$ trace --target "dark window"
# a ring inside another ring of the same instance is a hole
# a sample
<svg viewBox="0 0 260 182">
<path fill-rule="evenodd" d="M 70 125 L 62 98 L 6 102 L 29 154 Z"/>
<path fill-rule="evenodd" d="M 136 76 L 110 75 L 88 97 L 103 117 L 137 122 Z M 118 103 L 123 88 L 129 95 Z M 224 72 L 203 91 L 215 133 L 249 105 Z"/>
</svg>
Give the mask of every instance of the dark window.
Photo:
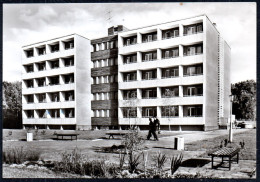
<svg viewBox="0 0 260 182">
<path fill-rule="evenodd" d="M 179 111 L 178 106 L 163 106 L 162 108 L 161 106 L 162 117 L 164 118 L 177 117 L 179 115 Z"/>
<path fill-rule="evenodd" d="M 142 41 L 143 43 L 148 42 L 156 41 L 157 39 L 157 32 L 151 32 L 153 33 L 143 34 L 142 35 Z"/>
<path fill-rule="evenodd" d="M 74 47 L 74 40 L 68 42 L 64 42 L 65 48 L 65 50 L 69 49 L 73 49 Z"/>
<path fill-rule="evenodd" d="M 124 82 L 135 81 L 137 80 L 137 73 L 135 72 L 126 72 L 128 73 L 123 73 L 123 76 Z"/>
<path fill-rule="evenodd" d="M 65 109 L 65 117 L 68 118 L 74 118 L 75 116 L 75 112 L 74 108 L 68 108 L 70 109 Z"/>
<path fill-rule="evenodd" d="M 145 118 L 149 117 L 153 117 L 157 116 L 157 108 L 155 107 L 143 107 L 142 110 L 142 117 Z"/>
<path fill-rule="evenodd" d="M 172 49 L 168 49 L 162 50 L 162 57 L 163 59 L 167 59 L 175 57 L 178 57 L 179 55 L 179 48 L 170 48 Z"/>
<path fill-rule="evenodd" d="M 162 88 L 162 98 L 166 98 L 177 97 L 179 96 L 179 88 L 177 87 L 164 87 L 166 88 Z"/>
<path fill-rule="evenodd" d="M 33 52 L 33 48 L 32 50 L 27 50 L 26 53 L 27 58 L 33 57 L 34 56 Z"/>
<path fill-rule="evenodd" d="M 167 78 L 178 77 L 179 75 L 179 68 L 177 67 L 173 67 L 171 68 L 166 68 L 162 69 L 162 78 Z"/>
<path fill-rule="evenodd" d="M 130 36 L 132 37 L 123 38 L 123 42 L 124 46 L 127 46 L 137 44 L 137 36 Z"/>
<path fill-rule="evenodd" d="M 186 26 L 184 26 L 184 35 L 189 35 L 203 32 L 203 23 L 197 23 L 199 24 L 194 24 Z"/>
<path fill-rule="evenodd" d="M 51 61 L 51 69 L 54 69 L 59 68 L 59 60 L 55 60 L 57 61 Z"/>
<path fill-rule="evenodd" d="M 194 55 L 203 54 L 203 44 L 197 44 L 189 46 L 184 46 L 184 56 L 189 56 Z"/>
<path fill-rule="evenodd" d="M 71 58 L 65 58 L 64 61 L 65 67 L 72 66 L 74 66 L 74 57 L 69 57 Z"/>
<path fill-rule="evenodd" d="M 157 98 L 157 89 L 155 88 L 151 88 L 147 89 L 142 89 L 142 98 L 145 99 L 153 99 Z"/>
<path fill-rule="evenodd" d="M 130 54 L 132 55 L 127 55 L 123 56 L 123 63 L 125 64 L 136 63 L 137 61 L 137 54 Z"/>
<path fill-rule="evenodd" d="M 154 70 L 148 70 L 142 71 L 142 80 L 150 80 L 158 78 L 157 77 L 157 70 L 156 69 Z"/>
<path fill-rule="evenodd" d="M 167 39 L 177 37 L 179 36 L 179 28 L 171 28 L 173 29 L 162 30 L 162 39 Z"/>
<path fill-rule="evenodd" d="M 126 108 L 122 108 L 123 116 L 123 118 L 136 118 L 137 116 L 137 108 L 135 107 L 130 107 Z"/>
<path fill-rule="evenodd" d="M 151 52 L 146 52 L 142 53 L 142 59 L 143 63 L 145 61 L 152 61 L 157 59 L 157 51 L 153 51 Z"/>
<path fill-rule="evenodd" d="M 68 91 L 66 92 L 65 93 L 65 101 L 74 101 L 74 91 Z"/>
<path fill-rule="evenodd" d="M 42 48 L 38 48 L 38 54 L 41 55 L 45 55 L 46 53 L 46 48 L 44 47 Z"/>
<path fill-rule="evenodd" d="M 126 100 L 136 99 L 137 97 L 137 90 L 123 90 L 123 99 Z"/>
<path fill-rule="evenodd" d="M 59 51 L 59 44 L 57 44 L 49 46 L 51 47 L 51 51 L 52 53 L 55 52 Z"/>
</svg>

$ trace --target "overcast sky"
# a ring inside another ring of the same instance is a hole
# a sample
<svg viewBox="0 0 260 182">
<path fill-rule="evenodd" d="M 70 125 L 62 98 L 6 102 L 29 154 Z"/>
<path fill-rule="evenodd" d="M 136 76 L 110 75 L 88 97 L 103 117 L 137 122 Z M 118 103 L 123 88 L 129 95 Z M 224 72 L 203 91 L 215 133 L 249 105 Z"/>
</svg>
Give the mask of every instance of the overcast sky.
<svg viewBox="0 0 260 182">
<path fill-rule="evenodd" d="M 90 39 L 101 37 L 107 35 L 107 28 L 110 26 L 121 24 L 130 29 L 186 18 L 203 14 L 207 15 L 211 21 L 217 23 L 217 28 L 223 37 L 231 47 L 232 58 L 231 69 L 231 82 L 234 83 L 250 79 L 256 80 L 256 3 L 230 3 L 228 2 L 224 3 L 157 3 L 99 4 L 31 4 L 3 4 L 3 81 L 14 81 L 21 80 L 21 46 L 46 40 L 60 36 L 76 33 L 80 34 Z M 106 20 L 111 16 L 111 21 Z"/>
</svg>

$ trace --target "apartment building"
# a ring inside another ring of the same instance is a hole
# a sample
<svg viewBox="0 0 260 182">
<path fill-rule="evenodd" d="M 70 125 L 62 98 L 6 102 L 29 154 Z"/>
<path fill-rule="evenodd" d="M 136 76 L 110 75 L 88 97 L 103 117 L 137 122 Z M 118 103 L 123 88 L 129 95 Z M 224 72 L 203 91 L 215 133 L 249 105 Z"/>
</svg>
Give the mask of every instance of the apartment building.
<svg viewBox="0 0 260 182">
<path fill-rule="evenodd" d="M 89 63 L 91 62 L 90 49 L 90 40 L 82 36 L 74 34 L 46 41 L 24 46 L 22 48 L 22 105 L 23 123 L 24 127 L 32 127 L 52 129 L 91 129 L 91 107 L 90 103 L 91 97 L 91 68 Z"/>
<path fill-rule="evenodd" d="M 105 129 L 105 128 L 112 129 L 118 129 L 118 36 L 118 32 L 126 31 L 126 28 L 121 25 L 119 25 L 115 27 L 110 27 L 108 30 L 108 36 L 92 40 L 91 41 L 91 48 L 92 46 L 91 55 L 92 66 L 91 71 L 92 83 L 91 88 L 92 98 L 91 105 L 92 113 L 91 122 L 92 128 Z"/>
<path fill-rule="evenodd" d="M 181 130 L 211 130 L 218 129 L 221 119 L 229 117 L 230 73 L 230 48 L 220 35 L 215 25 L 210 21 L 206 15 L 202 15 L 196 17 L 130 30 L 118 33 L 118 99 L 119 101 L 118 120 L 120 128 L 126 128 L 130 125 L 136 125 L 143 129 L 147 128 L 149 122 L 148 117 L 156 116 L 160 119 L 162 129 Z"/>
</svg>

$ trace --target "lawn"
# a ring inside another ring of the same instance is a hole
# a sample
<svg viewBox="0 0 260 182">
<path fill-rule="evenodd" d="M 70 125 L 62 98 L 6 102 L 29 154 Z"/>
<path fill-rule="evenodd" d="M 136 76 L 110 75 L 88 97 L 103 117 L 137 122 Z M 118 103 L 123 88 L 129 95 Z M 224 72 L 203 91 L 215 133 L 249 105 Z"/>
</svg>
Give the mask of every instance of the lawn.
<svg viewBox="0 0 260 182">
<path fill-rule="evenodd" d="M 252 129 L 250 130 L 245 132 L 233 134 L 233 143 L 232 145 L 240 147 L 239 143 L 243 141 L 245 142 L 245 148 L 240 150 L 240 159 L 245 160 L 256 160 L 256 129 Z M 185 145 L 186 150 L 190 151 L 194 151 L 205 150 L 206 152 L 199 156 L 202 157 L 208 157 L 208 153 L 212 151 L 216 150 L 220 147 L 221 143 L 224 139 L 228 139 L 228 135 L 223 135 L 225 136 L 221 136 L 211 139 L 209 139 L 198 141 L 191 143 Z"/>
</svg>

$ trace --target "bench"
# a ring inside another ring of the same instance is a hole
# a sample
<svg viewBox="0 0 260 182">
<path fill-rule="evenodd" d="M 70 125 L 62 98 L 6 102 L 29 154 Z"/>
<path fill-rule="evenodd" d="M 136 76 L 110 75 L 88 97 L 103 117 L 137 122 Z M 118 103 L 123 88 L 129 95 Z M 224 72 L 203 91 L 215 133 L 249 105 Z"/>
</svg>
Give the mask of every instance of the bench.
<svg viewBox="0 0 260 182">
<path fill-rule="evenodd" d="M 59 136 L 61 136 L 62 141 L 64 138 L 62 137 L 65 137 L 70 136 L 72 141 L 74 136 L 75 138 L 73 139 L 77 140 L 77 136 L 80 134 L 74 134 L 76 133 L 72 134 L 64 133 L 60 133 L 58 134 L 54 134 L 57 136 L 57 140 L 59 140 Z"/>
<path fill-rule="evenodd" d="M 127 134 L 128 133 L 116 132 L 118 133 L 115 132 L 111 133 L 113 132 L 109 133 L 106 133 L 106 135 L 109 135 L 109 140 L 112 136 L 113 140 L 115 135 L 118 136 L 123 136 Z"/>
<path fill-rule="evenodd" d="M 212 169 L 217 166 L 215 166 L 213 165 L 214 159 L 214 157 L 221 157 L 222 159 L 221 165 L 224 161 L 228 161 L 229 163 L 229 171 L 231 168 L 231 161 L 232 161 L 231 159 L 235 156 L 237 156 L 236 161 L 238 164 L 239 160 L 239 154 L 240 148 L 231 148 L 223 147 L 225 148 L 220 148 L 220 149 L 214 152 L 207 154 L 212 157 Z M 224 160 L 225 157 L 228 157 L 228 160 Z"/>
</svg>

